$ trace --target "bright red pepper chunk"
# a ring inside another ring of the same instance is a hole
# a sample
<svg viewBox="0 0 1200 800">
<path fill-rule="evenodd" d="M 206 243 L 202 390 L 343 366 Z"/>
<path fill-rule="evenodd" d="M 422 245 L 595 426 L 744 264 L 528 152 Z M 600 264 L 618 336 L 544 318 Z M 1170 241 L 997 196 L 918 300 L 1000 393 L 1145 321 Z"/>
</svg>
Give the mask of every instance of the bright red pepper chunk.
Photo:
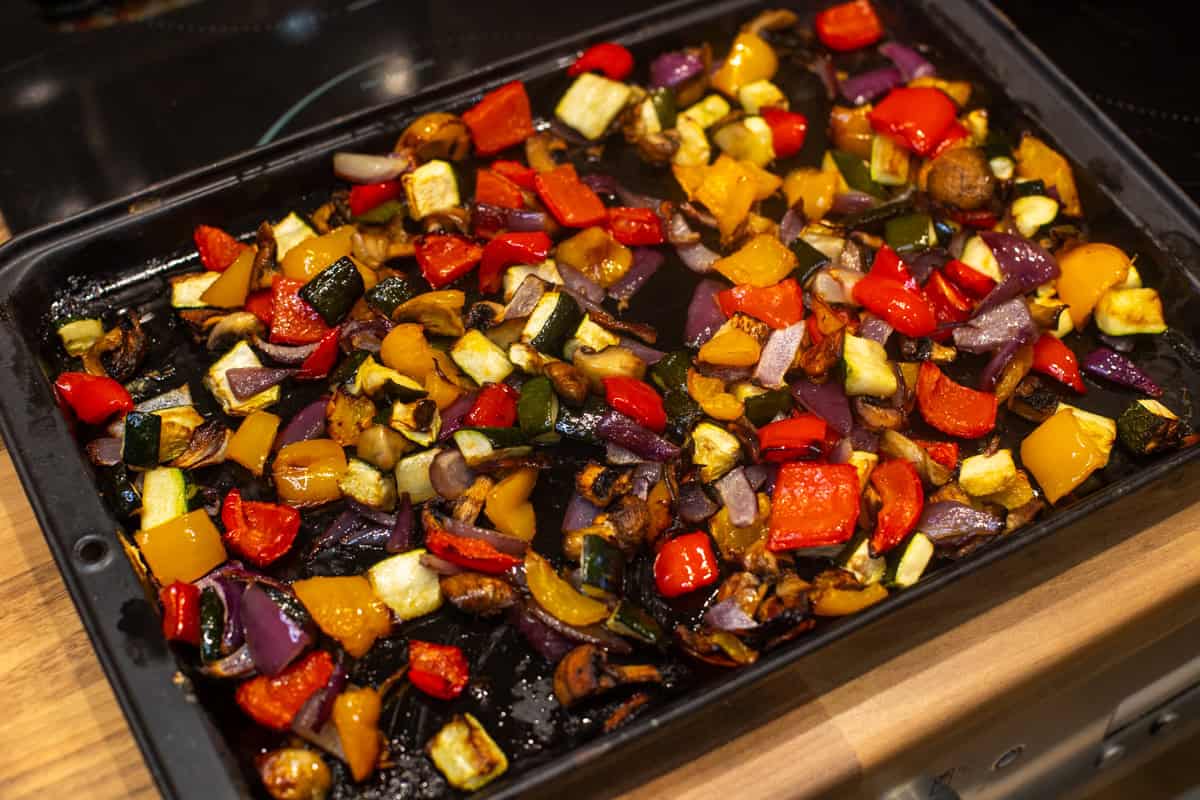
<svg viewBox="0 0 1200 800">
<path fill-rule="evenodd" d="M 302 380 L 315 380 L 325 378 L 336 364 L 340 353 L 340 328 L 333 328 L 318 343 L 317 348 L 302 362 L 296 378 Z"/>
<path fill-rule="evenodd" d="M 914 337 L 929 336 L 937 329 L 937 321 L 933 307 L 920 291 L 911 289 L 898 280 L 869 275 L 857 283 L 853 291 L 854 300 L 890 324 L 894 329 L 907 336 Z"/>
<path fill-rule="evenodd" d="M 1083 382 L 1075 353 L 1068 348 L 1063 342 L 1049 333 L 1043 333 L 1034 345 L 1032 369 L 1055 379 L 1079 393 L 1086 393 L 1086 387 Z"/>
<path fill-rule="evenodd" d="M 717 301 L 724 315 L 728 318 L 739 312 L 744 313 L 767 324 L 774 329 L 782 329 L 801 321 L 804 314 L 802 289 L 794 278 L 787 278 L 772 286 L 761 288 L 748 285 L 740 285 L 718 292 Z"/>
<path fill-rule="evenodd" d="M 956 142 L 963 140 L 969 136 L 969 132 L 964 125 L 955 120 L 942 136 L 941 140 L 930 155 L 930 159 L 935 159 L 950 148 Z"/>
<path fill-rule="evenodd" d="M 760 109 L 760 115 L 771 130 L 773 147 L 775 154 L 778 158 L 788 158 L 800 152 L 806 139 L 807 127 L 807 119 L 803 114 L 773 107 Z"/>
<path fill-rule="evenodd" d="M 868 114 L 870 121 L 875 131 L 889 135 L 914 152 L 923 157 L 930 155 L 941 141 L 955 120 L 957 111 L 955 104 L 946 94 L 936 88 L 926 87 L 903 87 L 894 89 Z"/>
<path fill-rule="evenodd" d="M 566 227 L 582 228 L 601 224 L 607 220 L 607 210 L 597 193 L 580 180 L 573 165 L 565 164 L 535 176 L 535 186 L 539 197 L 560 224 Z"/>
<path fill-rule="evenodd" d="M 876 555 L 888 552 L 906 538 L 916 526 L 924 506 L 924 493 L 920 477 L 911 463 L 902 459 L 890 459 L 882 462 L 871 472 L 870 481 L 882 500 L 875 527 L 870 543 L 871 554 Z"/>
<path fill-rule="evenodd" d="M 477 202 L 504 208 L 519 209 L 524 208 L 524 196 L 519 186 L 507 178 L 491 170 L 485 169 L 478 169 L 476 175 L 475 198 Z"/>
<path fill-rule="evenodd" d="M 118 381 L 106 376 L 96 376 L 80 372 L 64 372 L 58 376 L 54 385 L 58 398 L 68 406 L 78 419 L 89 424 L 100 424 L 115 415 L 127 413 L 134 408 L 133 400 L 126 389 Z"/>
<path fill-rule="evenodd" d="M 517 422 L 517 403 L 520 395 L 513 387 L 502 383 L 486 384 L 479 392 L 470 410 L 464 418 L 466 425 L 474 427 L 511 427 Z"/>
<path fill-rule="evenodd" d="M 973 308 L 973 303 L 963 292 L 946 279 L 940 270 L 935 270 L 930 276 L 924 288 L 925 295 L 932 305 L 938 322 L 942 324 L 963 322 L 970 318 Z"/>
<path fill-rule="evenodd" d="M 605 42 L 588 47 L 567 70 L 569 76 L 575 77 L 585 72 L 599 71 L 612 80 L 622 81 L 633 71 L 634 59 L 630 51 L 621 45 L 611 42 Z"/>
<path fill-rule="evenodd" d="M 200 588 L 190 583 L 177 581 L 159 590 L 159 597 L 163 610 L 162 628 L 164 637 L 170 641 L 180 641 L 199 646 L 200 638 L 200 623 L 199 612 Z"/>
<path fill-rule="evenodd" d="M 676 537 L 665 543 L 655 558 L 654 567 L 655 580 L 659 593 L 665 597 L 674 598 L 713 584 L 719 576 L 719 567 L 708 535 L 702 532 L 693 532 Z"/>
<path fill-rule="evenodd" d="M 207 270 L 220 272 L 231 266 L 247 245 L 239 242 L 226 232 L 218 228 L 205 225 L 199 225 L 194 229 L 193 238 L 202 262 Z"/>
<path fill-rule="evenodd" d="M 943 270 L 946 276 L 969 295 L 978 299 L 985 297 L 996 287 L 996 281 L 955 258 L 944 265 Z"/>
<path fill-rule="evenodd" d="M 615 410 L 630 417 L 643 426 L 657 433 L 665 431 L 667 419 L 662 398 L 655 389 L 645 382 L 629 377 L 615 376 L 603 378 L 607 404 Z"/>
<path fill-rule="evenodd" d="M 485 541 L 452 535 L 439 527 L 426 532 L 426 546 L 430 552 L 448 561 L 471 570 L 492 574 L 499 574 L 522 563 L 520 559 L 502 552 Z"/>
<path fill-rule="evenodd" d="M 844 52 L 861 48 L 880 40 L 884 33 L 882 25 L 873 7 L 868 0 L 856 0 L 831 7 L 817 14 L 815 21 L 815 28 L 818 37 L 823 44 L 831 49 Z"/>
<path fill-rule="evenodd" d="M 301 281 L 276 276 L 272 282 L 272 319 L 270 335 L 270 342 L 288 344 L 309 344 L 320 341 L 331 330 L 315 309 L 298 296 L 299 291 L 305 284 Z"/>
<path fill-rule="evenodd" d="M 860 487 L 857 470 L 849 464 L 788 463 L 781 466 L 773 492 L 767 544 L 768 549 L 774 552 L 840 543 L 848 540 L 852 535 L 859 515 Z"/>
<path fill-rule="evenodd" d="M 897 253 L 889 245 L 885 245 L 877 251 L 868 274 L 875 277 L 894 280 L 903 284 L 907 288 L 914 291 L 919 291 L 920 287 L 906 265 Z"/>
<path fill-rule="evenodd" d="M 617 241 L 628 246 L 648 246 L 662 244 L 665 240 L 661 218 L 650 208 L 613 207 L 608 209 L 608 229 Z"/>
<path fill-rule="evenodd" d="M 939 431 L 959 438 L 972 439 L 982 436 L 994 429 L 998 404 L 996 394 L 979 391 L 959 385 L 943 374 L 939 368 L 931 362 L 926 361 L 921 364 L 918 374 L 917 389 L 918 406 L 925 421 Z"/>
<path fill-rule="evenodd" d="M 430 696 L 444 700 L 451 700 L 459 696 L 466 686 L 469 678 L 469 665 L 460 647 L 443 645 L 417 640 L 409 640 L 409 665 L 407 675 L 412 684 Z"/>
<path fill-rule="evenodd" d="M 247 298 L 244 308 L 255 316 L 269 328 L 273 320 L 273 296 L 271 290 L 264 289 L 251 292 Z"/>
<path fill-rule="evenodd" d="M 786 462 L 819 458 L 825 451 L 828 432 L 826 421 L 810 413 L 802 413 L 790 418 L 770 423 L 760 428 L 758 432 L 762 458 L 771 462 Z"/>
<path fill-rule="evenodd" d="M 547 258 L 553 243 L 547 234 L 540 231 L 534 232 L 512 232 L 499 234 L 492 238 L 483 249 L 479 271 L 480 292 L 492 293 L 500 290 L 502 274 L 507 267 L 517 264 L 539 264 Z"/>
<path fill-rule="evenodd" d="M 424 277 L 434 289 L 439 289 L 451 283 L 471 270 L 483 258 L 484 248 L 463 236 L 455 234 L 430 234 L 418 238 L 415 247 L 415 257 Z"/>
<path fill-rule="evenodd" d="M 524 86 L 520 81 L 513 81 L 486 94 L 477 105 L 462 114 L 462 120 L 470 130 L 476 151 L 480 155 L 491 155 L 522 142 L 534 133 L 530 102 Z"/>
<path fill-rule="evenodd" d="M 492 171 L 508 179 L 523 189 L 532 191 L 535 189 L 534 178 L 537 174 L 535 170 L 519 162 L 510 160 L 497 160 L 490 165 Z"/>
<path fill-rule="evenodd" d="M 350 211 L 353 216 L 360 216 L 386 202 L 396 199 L 403 192 L 401 180 L 390 180 L 378 183 L 357 185 L 352 187 L 349 194 L 348 203 Z"/>
<path fill-rule="evenodd" d="M 913 439 L 914 443 L 921 447 L 934 461 L 952 471 L 957 467 L 959 456 L 959 445 L 955 442 L 933 441 L 929 440 Z"/>
<path fill-rule="evenodd" d="M 299 512 L 290 506 L 243 500 L 239 490 L 234 488 L 225 496 L 221 511 L 221 521 L 225 528 L 224 539 L 229 547 L 256 565 L 262 567 L 276 561 L 290 549 L 299 531 L 301 519 Z"/>
<path fill-rule="evenodd" d="M 334 670 L 333 660 L 329 653 L 322 650 L 310 652 L 302 656 L 275 677 L 260 675 L 241 684 L 236 691 L 236 701 L 243 711 L 256 722 L 268 728 L 281 731 L 287 730 L 296 715 L 312 695 L 327 684 Z"/>
</svg>

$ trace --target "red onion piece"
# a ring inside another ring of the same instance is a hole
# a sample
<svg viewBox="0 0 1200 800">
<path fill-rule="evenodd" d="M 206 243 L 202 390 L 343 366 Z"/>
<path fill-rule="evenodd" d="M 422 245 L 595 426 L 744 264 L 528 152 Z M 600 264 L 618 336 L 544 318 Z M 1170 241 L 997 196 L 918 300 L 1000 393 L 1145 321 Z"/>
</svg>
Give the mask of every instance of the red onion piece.
<svg viewBox="0 0 1200 800">
<path fill-rule="evenodd" d="M 760 464 L 745 466 L 745 475 L 750 484 L 752 489 L 757 492 L 773 477 L 774 465 Z"/>
<path fill-rule="evenodd" d="M 944 248 L 934 247 L 925 250 L 916 255 L 906 259 L 905 263 L 909 268 L 910 273 L 918 283 L 924 284 L 935 269 L 941 269 L 950 259 L 950 255 Z"/>
<path fill-rule="evenodd" d="M 606 443 L 606 463 L 611 465 L 622 466 L 641 463 L 642 459 L 636 454 L 612 442 Z"/>
<path fill-rule="evenodd" d="M 532 613 L 527 607 L 513 606 L 509 611 L 509 623 L 525 638 L 529 645 L 549 662 L 555 664 L 576 646 L 575 642 L 558 632 Z"/>
<path fill-rule="evenodd" d="M 428 553 L 423 553 L 419 559 L 422 565 L 435 572 L 440 575 L 447 576 L 456 575 L 468 571 L 467 569 L 435 555 Z"/>
<path fill-rule="evenodd" d="M 681 519 L 690 524 L 700 523 L 714 515 L 721 508 L 708 495 L 701 484 L 692 482 L 684 485 L 680 488 L 677 511 Z"/>
<path fill-rule="evenodd" d="M 122 462 L 123 450 L 122 439 L 115 437 L 103 437 L 88 443 L 86 449 L 90 463 L 97 466 L 111 467 Z"/>
<path fill-rule="evenodd" d="M 335 700 L 345 687 L 348 675 L 342 660 L 336 659 L 333 672 L 324 687 L 311 695 L 293 719 L 291 726 L 292 731 L 306 740 L 313 741 L 330 716 Z"/>
<path fill-rule="evenodd" d="M 1023 299 L 1018 297 L 992 307 L 978 314 L 970 320 L 954 329 L 953 338 L 955 346 L 968 352 L 977 353 L 990 352 L 1018 340 L 1022 344 L 1033 340 L 1038 334 L 1038 330 Z"/>
<path fill-rule="evenodd" d="M 832 464 L 843 464 L 849 462 L 854 448 L 851 440 L 848 436 L 841 439 L 830 451 L 827 457 L 827 461 Z"/>
<path fill-rule="evenodd" d="M 726 321 L 716 299 L 717 294 L 726 288 L 722 283 L 705 279 L 697 284 L 688 308 L 684 334 L 686 346 L 698 347 L 707 342 Z"/>
<path fill-rule="evenodd" d="M 558 269 L 567 290 L 583 297 L 591 303 L 600 304 L 605 299 L 605 290 L 597 283 L 581 272 L 568 265 L 559 263 Z"/>
<path fill-rule="evenodd" d="M 470 392 L 455 400 L 441 415 L 441 429 L 438 439 L 445 442 L 458 430 L 463 426 L 465 418 L 473 406 L 477 396 L 477 392 Z"/>
<path fill-rule="evenodd" d="M 342 540 L 346 537 L 367 527 L 368 521 L 362 518 L 355 510 L 347 508 L 333 520 L 323 532 L 313 539 L 309 547 L 310 556 L 333 544 Z"/>
<path fill-rule="evenodd" d="M 987 309 L 1026 293 L 1059 276 L 1060 270 L 1053 256 L 1034 242 L 1013 234 L 983 231 L 979 235 L 991 250 L 1005 279 L 980 302 L 979 309 Z"/>
<path fill-rule="evenodd" d="M 794 399 L 808 410 L 821 418 L 838 433 L 844 436 L 849 435 L 852 429 L 853 421 L 848 400 L 840 382 L 831 380 L 823 384 L 816 384 L 804 378 L 791 384 L 791 392 Z"/>
<path fill-rule="evenodd" d="M 798 207 L 794 206 L 788 209 L 781 220 L 779 230 L 779 238 L 786 245 L 790 245 L 794 240 L 800 236 L 805 224 L 805 216 Z"/>
<path fill-rule="evenodd" d="M 1162 396 L 1163 390 L 1151 377 L 1126 357 L 1106 347 L 1100 347 L 1087 355 L 1083 360 L 1081 365 L 1084 372 L 1120 385 L 1135 389 L 1155 398 Z"/>
<path fill-rule="evenodd" d="M 415 525 L 415 516 L 409 493 L 403 493 L 400 497 L 395 515 L 395 521 L 385 548 L 388 553 L 398 553 L 405 552 L 412 548 Z"/>
<path fill-rule="evenodd" d="M 926 505 L 915 529 L 924 533 L 937 544 L 952 544 L 960 540 L 982 535 L 996 535 L 1003 529 L 1003 522 L 996 517 L 956 501 L 943 501 Z"/>
<path fill-rule="evenodd" d="M 581 177 L 580 181 L 599 194 L 616 195 L 619 184 L 616 178 L 610 174 L 600 173 L 591 173 Z"/>
<path fill-rule="evenodd" d="M 667 241 L 675 246 L 676 253 L 688 269 L 699 274 L 705 274 L 711 271 L 713 265 L 721 257 L 702 243 L 698 234 L 691 229 L 682 214 L 676 213 L 671 215 L 666 228 Z"/>
<path fill-rule="evenodd" d="M 642 342 L 633 338 L 622 336 L 620 346 L 629 350 L 644 361 L 649 365 L 653 365 L 666 356 L 665 352 L 649 346 Z"/>
<path fill-rule="evenodd" d="M 643 500 L 647 499 L 650 490 L 661 480 L 663 469 L 661 464 L 649 462 L 641 462 L 633 471 L 631 486 L 631 493 Z"/>
<path fill-rule="evenodd" d="M 314 343 L 296 346 L 282 345 L 269 342 L 255 337 L 250 341 L 255 349 L 277 362 L 292 365 L 299 365 L 315 351 L 320 343 Z"/>
<path fill-rule="evenodd" d="M 891 325 L 884 320 L 868 312 L 863 314 L 861 318 L 858 334 L 861 337 L 873 340 L 885 346 L 888 339 L 894 330 Z"/>
<path fill-rule="evenodd" d="M 350 548 L 357 548 L 361 547 L 381 549 L 385 548 L 391 535 L 391 527 L 372 524 L 368 523 L 365 527 L 351 532 L 343 536 L 339 541 L 340 545 Z"/>
<path fill-rule="evenodd" d="M 872 209 L 878 204 L 878 200 L 870 194 L 854 190 L 839 193 L 834 196 L 831 208 L 831 213 L 842 215 L 848 215 L 857 214 Z"/>
<path fill-rule="evenodd" d="M 523 556 L 528 549 L 529 543 L 523 540 L 493 530 L 481 528 L 450 517 L 439 519 L 439 524 L 448 532 L 453 535 L 483 541 L 489 544 L 502 553 L 515 556 Z"/>
<path fill-rule="evenodd" d="M 515 292 L 504 310 L 503 319 L 506 320 L 527 318 L 531 314 L 537 303 L 545 293 L 547 288 L 547 282 L 532 274 L 527 275 Z"/>
<path fill-rule="evenodd" d="M 501 229 L 517 232 L 535 232 L 545 230 L 549 221 L 543 211 L 524 209 L 513 209 L 481 203 L 473 203 L 471 207 L 472 213 L 472 225 L 474 229 L 486 228 L 494 230 Z"/>
<path fill-rule="evenodd" d="M 333 161 L 334 173 L 343 180 L 363 184 L 377 183 L 392 180 L 414 168 L 415 164 L 411 156 L 404 153 L 396 153 L 381 155 L 340 152 L 334 154 Z"/>
<path fill-rule="evenodd" d="M 678 457 L 679 448 L 633 420 L 610 408 L 601 418 L 596 427 L 596 435 L 602 440 L 615 443 L 648 460 L 662 462 Z"/>
<path fill-rule="evenodd" d="M 848 436 L 854 450 L 873 453 L 878 452 L 879 446 L 880 434 L 856 424 L 852 428 Z"/>
<path fill-rule="evenodd" d="M 840 94 L 855 107 L 876 99 L 900 84 L 903 80 L 900 70 L 894 67 L 884 67 L 857 75 L 841 82 L 839 88 Z"/>
<path fill-rule="evenodd" d="M 347 507 L 366 520 L 376 525 L 390 529 L 395 524 L 396 519 L 395 515 L 363 504 L 351 498 L 347 499 Z"/>
<path fill-rule="evenodd" d="M 773 331 L 762 351 L 752 379 L 769 388 L 784 386 L 784 377 L 791 365 L 804 339 L 806 327 L 802 321 L 784 328 Z"/>
<path fill-rule="evenodd" d="M 700 74 L 704 67 L 703 59 L 696 51 L 690 50 L 668 52 L 658 56 L 650 63 L 650 87 L 665 87 L 674 88 Z"/>
<path fill-rule="evenodd" d="M 343 352 L 349 353 L 355 350 L 366 350 L 372 353 L 380 353 L 382 341 L 395 326 L 391 320 L 384 317 L 377 316 L 364 320 L 352 320 L 341 326 L 339 337 L 339 344 Z"/>
<path fill-rule="evenodd" d="M 758 623 L 743 610 L 734 597 L 729 597 L 708 608 L 704 615 L 704 622 L 709 626 L 719 630 L 732 632 L 752 630 L 758 627 Z"/>
<path fill-rule="evenodd" d="M 1016 338 L 1002 344 L 994 353 L 980 373 L 979 386 L 982 391 L 994 391 L 1003 372 L 1014 356 L 1017 350 L 1026 343 L 1023 339 Z"/>
<path fill-rule="evenodd" d="M 200 671 L 204 674 L 220 678 L 231 678 L 248 677 L 256 672 L 256 668 L 248 646 L 244 644 L 232 653 L 218 660 L 202 666 Z"/>
<path fill-rule="evenodd" d="M 446 448 L 436 455 L 431 463 L 429 474 L 431 485 L 440 496 L 448 500 L 455 500 L 467 491 L 476 478 L 475 474 L 467 465 L 465 459 L 457 448 Z"/>
<path fill-rule="evenodd" d="M 298 411 L 277 436 L 274 446 L 276 450 L 291 443 L 319 438 L 326 432 L 326 419 L 325 412 L 329 400 L 328 396 L 323 396 Z"/>
<path fill-rule="evenodd" d="M 567 503 L 561 528 L 563 532 L 580 529 L 586 527 L 592 523 L 596 516 L 600 513 L 600 509 L 575 491 Z"/>
<path fill-rule="evenodd" d="M 242 598 L 242 612 L 246 641 L 258 671 L 271 676 L 276 675 L 313 643 L 313 635 L 304 624 L 291 617 L 280 605 L 275 602 L 261 586 L 254 584 L 247 588 Z"/>
<path fill-rule="evenodd" d="M 239 400 L 245 400 L 282 383 L 286 379 L 294 375 L 297 370 L 282 368 L 258 367 L 247 367 L 245 368 L 231 368 L 226 371 L 226 375 L 232 395 Z"/>
<path fill-rule="evenodd" d="M 573 626 L 559 620 L 534 602 L 530 602 L 527 607 L 532 616 L 556 632 L 569 639 L 580 643 L 593 644 L 615 653 L 625 654 L 633 651 L 629 643 L 599 625 L 580 627 Z"/>
<path fill-rule="evenodd" d="M 936 74 L 934 66 L 914 49 L 894 41 L 885 43 L 878 48 L 880 53 L 892 61 L 906 83 L 916 78 L 932 76 Z"/>
<path fill-rule="evenodd" d="M 664 257 L 658 250 L 646 247 L 634 247 L 633 252 L 633 263 L 628 272 L 616 283 L 608 289 L 609 296 L 621 301 L 629 301 L 658 270 L 664 262 Z"/>
<path fill-rule="evenodd" d="M 757 499 L 742 467 L 736 467 L 713 484 L 729 515 L 730 521 L 734 527 L 742 528 L 753 524 L 757 516 L 758 508 Z"/>
</svg>

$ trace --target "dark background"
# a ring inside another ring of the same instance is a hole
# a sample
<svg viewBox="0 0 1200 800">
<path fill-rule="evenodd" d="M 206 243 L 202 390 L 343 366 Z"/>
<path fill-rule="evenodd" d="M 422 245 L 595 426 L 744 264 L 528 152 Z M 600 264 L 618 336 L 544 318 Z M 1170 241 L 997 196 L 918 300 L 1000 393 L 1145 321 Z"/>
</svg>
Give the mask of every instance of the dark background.
<svg viewBox="0 0 1200 800">
<path fill-rule="evenodd" d="M 8 0 L 0 11 L 0 208 L 14 233 L 66 216 L 207 162 L 358 109 L 402 97 L 428 84 L 646 7 L 642 0 L 573 3 L 562 0 L 480 0 L 402 3 L 390 0 L 144 0 L 114 7 L 95 0 Z M 1189 82 L 1200 66 L 1200 48 L 1186 41 L 1189 29 L 1175 14 L 1149 12 L 1146 5 L 1110 2 L 1050 3 L 1023 0 L 999 3 L 1017 25 L 1107 112 L 1194 198 L 1200 191 L 1200 111 Z"/>
</svg>

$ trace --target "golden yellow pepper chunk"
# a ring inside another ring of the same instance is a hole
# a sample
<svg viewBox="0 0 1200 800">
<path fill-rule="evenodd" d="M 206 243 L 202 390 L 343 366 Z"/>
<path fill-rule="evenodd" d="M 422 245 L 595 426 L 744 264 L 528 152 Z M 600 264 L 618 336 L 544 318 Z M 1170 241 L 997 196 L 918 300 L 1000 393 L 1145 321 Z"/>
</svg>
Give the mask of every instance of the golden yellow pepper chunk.
<svg viewBox="0 0 1200 800">
<path fill-rule="evenodd" d="M 768 235 L 757 235 L 738 251 L 715 262 L 714 269 L 735 284 L 748 284 L 761 288 L 772 286 L 787 277 L 797 266 L 796 256 L 776 237 Z"/>
<path fill-rule="evenodd" d="M 266 461 L 282 421 L 277 415 L 263 411 L 257 411 L 245 418 L 231 439 L 227 451 L 228 458 L 244 467 L 255 475 L 262 475 Z"/>
<path fill-rule="evenodd" d="M 614 239 L 608 231 L 600 227 L 589 227 L 557 245 L 555 252 L 556 260 L 577 270 L 606 289 L 620 280 L 631 268 L 633 261 L 632 251 Z"/>
<path fill-rule="evenodd" d="M 771 45 L 754 33 L 742 32 L 735 39 L 728 55 L 720 67 L 712 76 L 711 85 L 729 97 L 736 99 L 741 86 L 761 80 L 770 80 L 775 74 L 778 68 L 778 59 Z"/>
<path fill-rule="evenodd" d="M 379 637 L 387 634 L 391 627 L 391 618 L 386 606 L 377 598 L 365 577 L 356 575 L 337 577 L 315 577 L 297 581 L 292 586 L 297 596 L 322 631 L 342 644 L 348 654 L 356 658 L 365 654 Z"/>
<path fill-rule="evenodd" d="M 533 540 L 536 531 L 536 518 L 533 506 L 529 499 L 538 478 L 538 469 L 531 467 L 517 470 L 500 481 L 487 495 L 485 513 L 494 526 L 501 532 L 528 542 Z"/>
<path fill-rule="evenodd" d="M 1109 289 L 1125 281 L 1131 263 L 1128 257 L 1121 249 L 1109 244 L 1099 243 L 1089 243 L 1074 248 L 1057 258 L 1061 273 L 1056 283 L 1059 299 L 1068 304 L 1068 310 L 1075 328 L 1081 330 L 1103 294 Z"/>
<path fill-rule="evenodd" d="M 338 483 L 348 467 L 344 449 L 331 439 L 316 439 L 285 445 L 278 453 L 273 465 L 273 475 L 279 499 L 291 505 L 301 507 L 315 506 L 338 499 L 342 496 Z"/>
<path fill-rule="evenodd" d="M 291 279 L 307 282 L 339 259 L 351 254 L 353 246 L 352 242 L 355 231 L 354 226 L 346 225 L 335 229 L 322 236 L 311 237 L 301 242 L 288 251 L 282 260 L 281 266 L 284 276 Z"/>
<path fill-rule="evenodd" d="M 1020 450 L 1022 462 L 1036 480 L 1049 502 L 1054 503 L 1078 487 L 1095 471 L 1107 464 L 1107 454 L 1100 451 L 1073 413 L 1068 409 L 1062 409 L 1039 426 L 1022 442 Z"/>
<path fill-rule="evenodd" d="M 255 257 L 255 248 L 246 247 L 237 258 L 200 297 L 201 301 L 207 305 L 223 308 L 239 308 L 244 305 L 249 292 Z"/>
<path fill-rule="evenodd" d="M 794 170 L 787 175 L 783 182 L 783 188 L 789 207 L 795 207 L 798 203 L 807 220 L 815 222 L 823 218 L 832 207 L 833 199 L 837 189 L 838 175 L 812 167 L 807 167 Z"/>
<path fill-rule="evenodd" d="M 577 591 L 565 580 L 558 575 L 551 564 L 532 550 L 528 550 L 525 560 L 526 578 L 531 594 L 541 607 L 558 619 L 570 625 L 585 626 L 601 621 L 608 616 L 608 609 L 606 605 Z"/>
<path fill-rule="evenodd" d="M 1064 212 L 1071 216 L 1082 216 L 1082 210 L 1076 185 L 1070 165 L 1064 157 L 1035 136 L 1025 134 L 1015 152 L 1017 178 L 1029 180 L 1035 179 L 1042 180 L 1047 187 L 1055 187 L 1062 202 Z"/>
<path fill-rule="evenodd" d="M 368 687 L 364 688 L 350 686 L 335 699 L 331 716 L 354 780 L 362 781 L 374 772 L 382 747 L 382 737 L 378 727 L 382 704 L 382 700 L 377 690 Z"/>
<path fill-rule="evenodd" d="M 728 328 L 720 331 L 701 347 L 698 356 L 702 362 L 719 366 L 746 367 L 756 365 L 761 354 L 761 347 L 757 339 L 745 332 L 735 328 Z"/>
<path fill-rule="evenodd" d="M 157 580 L 165 586 L 177 581 L 190 582 L 201 577 L 226 560 L 227 555 L 219 532 L 203 508 L 189 513 L 149 529 L 137 532 L 135 538 L 144 559 Z"/>
</svg>

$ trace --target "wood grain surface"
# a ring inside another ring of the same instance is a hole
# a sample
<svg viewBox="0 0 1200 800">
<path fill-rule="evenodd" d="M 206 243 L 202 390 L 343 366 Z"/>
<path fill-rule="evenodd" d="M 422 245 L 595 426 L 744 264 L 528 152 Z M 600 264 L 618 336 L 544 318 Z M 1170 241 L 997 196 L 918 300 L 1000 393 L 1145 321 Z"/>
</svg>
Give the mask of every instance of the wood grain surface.
<svg viewBox="0 0 1200 800">
<path fill-rule="evenodd" d="M 687 763 L 626 792 L 627 798 L 788 798 L 874 794 L 898 767 L 1004 712 L 1015 702 L 1038 703 L 1066 682 L 1099 668 L 1106 660 L 1164 636 L 1195 614 L 1200 577 L 1200 505 L 1170 515 L 1131 537 L 1119 533 L 1146 520 L 1113 515 L 1107 531 L 1085 533 L 1085 542 L 1051 537 L 1038 552 L 1019 553 L 990 568 L 985 587 L 975 575 L 911 607 L 902 628 L 877 623 L 805 660 L 803 677 L 790 690 L 792 707 Z M 0 799 L 56 797 L 141 798 L 157 794 L 62 583 L 6 453 L 0 457 L 0 658 Z"/>
</svg>

